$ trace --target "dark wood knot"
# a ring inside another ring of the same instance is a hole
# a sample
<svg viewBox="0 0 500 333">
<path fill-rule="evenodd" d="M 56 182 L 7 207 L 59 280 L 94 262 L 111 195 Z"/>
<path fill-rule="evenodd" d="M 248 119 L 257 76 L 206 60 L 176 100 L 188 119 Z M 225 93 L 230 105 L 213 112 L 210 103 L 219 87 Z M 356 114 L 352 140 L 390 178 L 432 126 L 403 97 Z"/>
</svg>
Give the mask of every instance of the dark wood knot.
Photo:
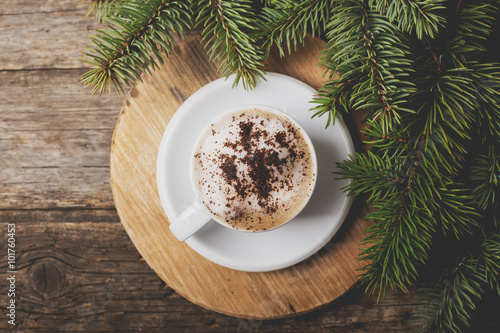
<svg viewBox="0 0 500 333">
<path fill-rule="evenodd" d="M 47 298 L 51 298 L 59 295 L 62 289 L 63 285 L 64 277 L 62 272 L 55 263 L 48 261 L 43 260 L 37 263 L 32 267 L 32 271 L 33 287 L 38 293 Z"/>
</svg>

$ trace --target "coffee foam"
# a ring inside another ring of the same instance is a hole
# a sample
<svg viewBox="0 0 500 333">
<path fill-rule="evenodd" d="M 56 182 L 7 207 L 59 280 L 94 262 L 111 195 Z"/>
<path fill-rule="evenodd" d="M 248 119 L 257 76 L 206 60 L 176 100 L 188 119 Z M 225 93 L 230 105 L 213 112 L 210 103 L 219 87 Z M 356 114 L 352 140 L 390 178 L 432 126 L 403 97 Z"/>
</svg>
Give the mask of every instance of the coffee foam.
<svg viewBox="0 0 500 333">
<path fill-rule="evenodd" d="M 297 214 L 308 199 L 315 180 L 314 160 L 307 142 L 300 130 L 285 116 L 257 109 L 251 109 L 230 114 L 218 119 L 202 134 L 195 151 L 193 165 L 194 184 L 200 198 L 216 220 L 237 229 L 252 231 L 263 231 L 279 226 Z"/>
</svg>

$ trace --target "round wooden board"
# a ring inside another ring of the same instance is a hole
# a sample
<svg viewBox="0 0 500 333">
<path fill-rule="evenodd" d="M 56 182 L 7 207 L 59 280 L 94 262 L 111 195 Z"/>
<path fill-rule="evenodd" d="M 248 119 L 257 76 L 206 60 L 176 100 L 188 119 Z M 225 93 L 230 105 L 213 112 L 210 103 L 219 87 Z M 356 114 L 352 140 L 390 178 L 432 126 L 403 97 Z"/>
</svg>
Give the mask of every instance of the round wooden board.
<svg viewBox="0 0 500 333">
<path fill-rule="evenodd" d="M 178 241 L 169 231 L 169 223 L 162 209 L 156 183 L 156 167 L 157 153 L 165 128 L 180 105 L 193 93 L 203 86 L 219 77 L 215 66 L 209 62 L 201 45 L 199 36 L 190 36 L 182 43 L 176 55 L 169 57 L 161 69 L 150 75 L 144 75 L 142 80 L 128 95 L 122 109 L 116 126 L 111 149 L 111 174 L 113 195 L 122 224 L 140 253 L 157 274 L 171 287 L 193 303 L 218 312 L 237 317 L 267 319 L 287 317 L 307 312 L 331 302 L 346 292 L 357 280 L 357 269 L 364 265 L 356 260 L 363 231 L 369 223 L 362 218 L 363 214 L 351 214 L 335 237 L 321 250 L 309 259 L 292 267 L 276 271 L 257 273 L 232 270 L 213 263 L 198 254 L 185 244 Z M 305 46 L 292 56 L 282 59 L 275 53 L 270 56 L 268 70 L 292 76 L 316 88 L 321 87 L 323 70 L 315 66 L 323 41 L 309 37 Z"/>
</svg>

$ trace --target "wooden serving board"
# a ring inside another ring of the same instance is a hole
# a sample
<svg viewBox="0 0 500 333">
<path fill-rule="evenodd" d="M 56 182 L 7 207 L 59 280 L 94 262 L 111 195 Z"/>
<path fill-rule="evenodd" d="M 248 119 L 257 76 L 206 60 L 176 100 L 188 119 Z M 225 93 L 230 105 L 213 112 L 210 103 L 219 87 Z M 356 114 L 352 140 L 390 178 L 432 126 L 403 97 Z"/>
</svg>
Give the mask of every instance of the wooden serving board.
<svg viewBox="0 0 500 333">
<path fill-rule="evenodd" d="M 209 62 L 201 45 L 199 36 L 189 36 L 175 55 L 168 58 L 162 68 L 151 75 L 146 75 L 128 95 L 121 111 L 114 133 L 111 152 L 111 169 L 112 189 L 117 210 L 124 228 L 145 260 L 166 283 L 184 297 L 196 304 L 218 312 L 237 317 L 266 319 L 287 317 L 307 312 L 331 302 L 346 292 L 357 281 L 358 269 L 364 264 L 357 261 L 362 233 L 368 224 L 359 213 L 350 215 L 339 232 L 324 248 L 307 260 L 292 267 L 276 271 L 259 273 L 232 270 L 213 263 L 199 255 L 187 245 L 178 241 L 169 231 L 169 223 L 162 209 L 156 183 L 156 167 L 157 153 L 165 128 L 180 105 L 192 94 L 203 86 L 219 77 L 215 66 Z M 323 41 L 309 37 L 305 46 L 292 56 L 282 59 L 275 53 L 270 57 L 268 70 L 292 76 L 316 88 L 321 87 L 323 70 L 315 66 Z"/>
</svg>

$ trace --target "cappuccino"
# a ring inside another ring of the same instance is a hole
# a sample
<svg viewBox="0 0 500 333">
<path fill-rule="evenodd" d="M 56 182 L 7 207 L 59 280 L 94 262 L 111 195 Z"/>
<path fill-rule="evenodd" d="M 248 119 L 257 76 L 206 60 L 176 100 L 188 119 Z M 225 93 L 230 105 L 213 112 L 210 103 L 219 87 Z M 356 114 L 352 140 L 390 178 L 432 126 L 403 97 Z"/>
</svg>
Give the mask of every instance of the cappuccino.
<svg viewBox="0 0 500 333">
<path fill-rule="evenodd" d="M 247 231 L 263 231 L 277 227 L 288 221 L 300 212 L 309 199 L 314 188 L 316 175 L 316 160 L 310 140 L 304 136 L 303 130 L 291 119 L 280 113 L 253 107 L 248 109 L 231 112 L 216 119 L 201 135 L 194 150 L 192 175 L 195 191 L 214 219 L 235 229 Z"/>
</svg>

